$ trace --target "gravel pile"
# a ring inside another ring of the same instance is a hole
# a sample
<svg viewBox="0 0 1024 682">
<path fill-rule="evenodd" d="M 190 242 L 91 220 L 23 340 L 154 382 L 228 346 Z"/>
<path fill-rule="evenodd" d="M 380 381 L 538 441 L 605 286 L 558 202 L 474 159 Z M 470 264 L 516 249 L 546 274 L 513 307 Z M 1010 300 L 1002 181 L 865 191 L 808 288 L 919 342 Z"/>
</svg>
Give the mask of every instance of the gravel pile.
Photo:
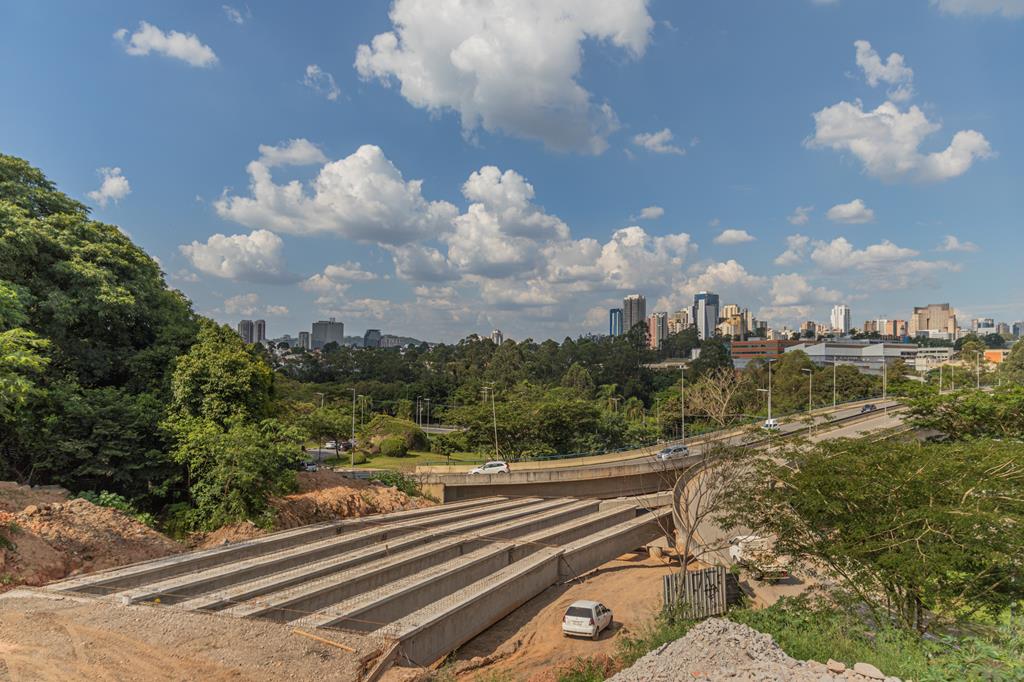
<svg viewBox="0 0 1024 682">
<path fill-rule="evenodd" d="M 869 664 L 859 663 L 850 668 L 839 662 L 798 661 L 785 654 L 772 638 L 747 626 L 722 619 L 713 618 L 704 621 L 693 628 L 683 638 L 664 645 L 642 657 L 631 667 L 610 678 L 613 682 L 666 682 L 702 680 L 795 681 L 850 680 L 860 681 L 881 680 L 888 682 L 899 682 L 898 678 L 886 676 Z"/>
</svg>

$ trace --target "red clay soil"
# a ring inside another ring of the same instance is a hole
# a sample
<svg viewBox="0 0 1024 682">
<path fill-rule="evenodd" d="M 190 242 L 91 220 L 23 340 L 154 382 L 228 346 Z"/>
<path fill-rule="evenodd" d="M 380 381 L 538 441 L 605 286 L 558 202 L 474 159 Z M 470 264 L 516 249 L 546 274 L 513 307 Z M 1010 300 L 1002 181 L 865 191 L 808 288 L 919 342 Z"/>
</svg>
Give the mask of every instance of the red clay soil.
<svg viewBox="0 0 1024 682">
<path fill-rule="evenodd" d="M 0 511 L 0 537 L 6 539 L 0 552 L 0 589 L 18 584 L 35 586 L 83 572 L 90 572 L 164 556 L 185 550 L 183 546 L 116 510 L 95 505 L 83 499 L 68 500 L 28 505 L 20 512 Z"/>
<path fill-rule="evenodd" d="M 298 477 L 298 489 L 296 493 L 272 500 L 271 504 L 278 512 L 274 530 L 282 530 L 318 522 L 344 518 L 352 518 L 416 508 L 433 504 L 426 499 L 410 497 L 395 488 L 365 481 L 346 478 L 337 472 L 325 470 L 316 472 L 299 472 Z M 198 548 L 208 548 L 261 536 L 267 532 L 251 523 L 245 522 L 223 527 L 210 533 L 194 536 L 190 544 Z"/>
</svg>

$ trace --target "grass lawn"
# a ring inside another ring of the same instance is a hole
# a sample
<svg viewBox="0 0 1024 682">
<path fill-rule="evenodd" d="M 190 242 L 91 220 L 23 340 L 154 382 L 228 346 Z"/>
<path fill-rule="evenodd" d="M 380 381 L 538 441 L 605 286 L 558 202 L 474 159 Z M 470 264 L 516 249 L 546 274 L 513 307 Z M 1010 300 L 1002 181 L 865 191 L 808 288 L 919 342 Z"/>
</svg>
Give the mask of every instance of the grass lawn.
<svg viewBox="0 0 1024 682">
<path fill-rule="evenodd" d="M 445 464 L 447 458 L 436 453 L 417 451 L 413 451 L 404 457 L 386 457 L 378 455 L 369 459 L 364 463 L 355 465 L 357 469 L 383 469 L 410 472 L 415 470 L 416 466 Z M 472 453 L 456 453 L 451 456 L 451 464 L 476 464 L 487 461 L 479 455 Z M 350 458 L 346 453 L 342 453 L 340 458 L 327 458 L 323 464 L 330 466 L 349 467 Z"/>
</svg>

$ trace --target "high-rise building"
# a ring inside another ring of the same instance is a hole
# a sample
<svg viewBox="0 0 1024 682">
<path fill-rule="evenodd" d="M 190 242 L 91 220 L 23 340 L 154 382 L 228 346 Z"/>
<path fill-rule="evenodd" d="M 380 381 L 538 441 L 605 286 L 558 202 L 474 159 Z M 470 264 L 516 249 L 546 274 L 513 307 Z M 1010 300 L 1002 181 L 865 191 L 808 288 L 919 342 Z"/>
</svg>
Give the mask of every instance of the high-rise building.
<svg viewBox="0 0 1024 682">
<path fill-rule="evenodd" d="M 252 320 L 241 320 L 237 325 L 237 332 L 246 344 L 250 344 L 254 342 L 254 325 Z"/>
<path fill-rule="evenodd" d="M 1012 335 L 1017 338 L 1021 338 L 1024 334 L 1024 321 L 1018 321 L 1013 323 L 1011 330 Z"/>
<path fill-rule="evenodd" d="M 312 349 L 321 349 L 327 344 L 333 342 L 342 345 L 344 341 L 344 324 L 341 322 L 337 322 L 333 317 L 326 321 L 320 321 L 312 323 L 311 345 Z"/>
<path fill-rule="evenodd" d="M 375 348 L 380 347 L 380 341 L 382 337 L 382 332 L 378 329 L 367 329 L 363 338 L 363 348 Z"/>
<path fill-rule="evenodd" d="M 632 294 L 624 298 L 623 303 L 623 332 L 627 333 L 637 324 L 646 322 L 646 300 L 644 296 L 639 294 Z"/>
<path fill-rule="evenodd" d="M 817 324 L 813 321 L 808 320 L 800 324 L 800 334 L 801 338 L 816 338 L 817 334 Z"/>
<path fill-rule="evenodd" d="M 719 298 L 718 294 L 703 291 L 695 294 L 692 317 L 698 333 L 698 338 L 702 340 L 710 338 L 714 335 L 719 319 Z"/>
<path fill-rule="evenodd" d="M 720 317 L 723 319 L 727 319 L 736 315 L 740 315 L 741 309 L 739 305 L 735 304 L 726 304 L 722 306 L 720 313 Z"/>
<path fill-rule="evenodd" d="M 914 336 L 922 334 L 929 337 L 931 331 L 950 335 L 951 338 L 956 336 L 957 330 L 956 314 L 949 303 L 942 303 L 913 308 L 913 313 L 909 321 L 908 330 L 909 335 Z"/>
<path fill-rule="evenodd" d="M 493 329 L 490 336 L 492 342 L 497 346 L 501 346 L 504 340 L 503 333 L 497 329 Z"/>
<path fill-rule="evenodd" d="M 621 336 L 623 333 L 623 308 L 611 308 L 609 311 L 609 336 Z"/>
<path fill-rule="evenodd" d="M 907 329 L 908 325 L 907 321 L 903 320 L 879 319 L 875 321 L 875 329 L 881 336 L 892 337 L 902 337 L 907 335 Z"/>
<path fill-rule="evenodd" d="M 378 341 L 378 348 L 397 348 L 401 347 L 401 339 L 399 336 L 390 334 L 383 334 Z"/>
<path fill-rule="evenodd" d="M 310 350 L 311 346 L 310 336 L 310 332 L 304 331 L 300 331 L 298 337 L 298 346 L 306 350 Z"/>
<path fill-rule="evenodd" d="M 266 340 L 266 320 L 256 320 L 253 324 L 253 343 L 260 343 Z"/>
<path fill-rule="evenodd" d="M 1010 334 L 1010 328 L 1008 324 L 1004 322 L 999 322 L 996 326 L 996 333 L 1002 335 Z"/>
<path fill-rule="evenodd" d="M 656 350 L 661 347 L 668 335 L 668 329 L 667 324 L 668 314 L 665 312 L 655 312 L 647 318 L 649 348 Z"/>
<path fill-rule="evenodd" d="M 971 320 L 971 328 L 976 331 L 982 328 L 990 328 L 995 326 L 995 322 L 993 318 L 976 318 Z"/>
<path fill-rule="evenodd" d="M 852 318 L 851 310 L 846 304 L 837 304 L 832 309 L 830 323 L 834 332 L 838 332 L 844 335 L 849 334 L 852 324 L 851 320 Z"/>
<path fill-rule="evenodd" d="M 691 326 L 690 313 L 689 309 L 684 308 L 677 311 L 670 316 L 668 320 L 668 330 L 669 334 L 675 334 L 683 331 Z"/>
</svg>

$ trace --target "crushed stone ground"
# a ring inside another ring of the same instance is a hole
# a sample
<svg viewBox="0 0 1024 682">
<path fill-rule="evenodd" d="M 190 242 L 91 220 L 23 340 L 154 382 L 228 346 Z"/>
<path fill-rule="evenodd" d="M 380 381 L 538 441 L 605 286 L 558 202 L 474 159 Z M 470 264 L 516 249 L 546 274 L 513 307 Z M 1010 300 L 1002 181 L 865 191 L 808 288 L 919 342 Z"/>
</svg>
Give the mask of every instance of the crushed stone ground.
<svg viewBox="0 0 1024 682">
<path fill-rule="evenodd" d="M 684 637 L 662 646 L 639 659 L 634 665 L 610 678 L 610 682 L 691 682 L 695 679 L 714 681 L 726 680 L 807 682 L 827 680 L 850 680 L 855 681 L 882 680 L 897 682 L 898 678 L 861 674 L 841 664 L 832 666 L 837 670 L 833 671 L 824 663 L 813 661 L 799 661 L 785 654 L 772 638 L 745 625 L 713 617 L 693 627 Z"/>
</svg>

